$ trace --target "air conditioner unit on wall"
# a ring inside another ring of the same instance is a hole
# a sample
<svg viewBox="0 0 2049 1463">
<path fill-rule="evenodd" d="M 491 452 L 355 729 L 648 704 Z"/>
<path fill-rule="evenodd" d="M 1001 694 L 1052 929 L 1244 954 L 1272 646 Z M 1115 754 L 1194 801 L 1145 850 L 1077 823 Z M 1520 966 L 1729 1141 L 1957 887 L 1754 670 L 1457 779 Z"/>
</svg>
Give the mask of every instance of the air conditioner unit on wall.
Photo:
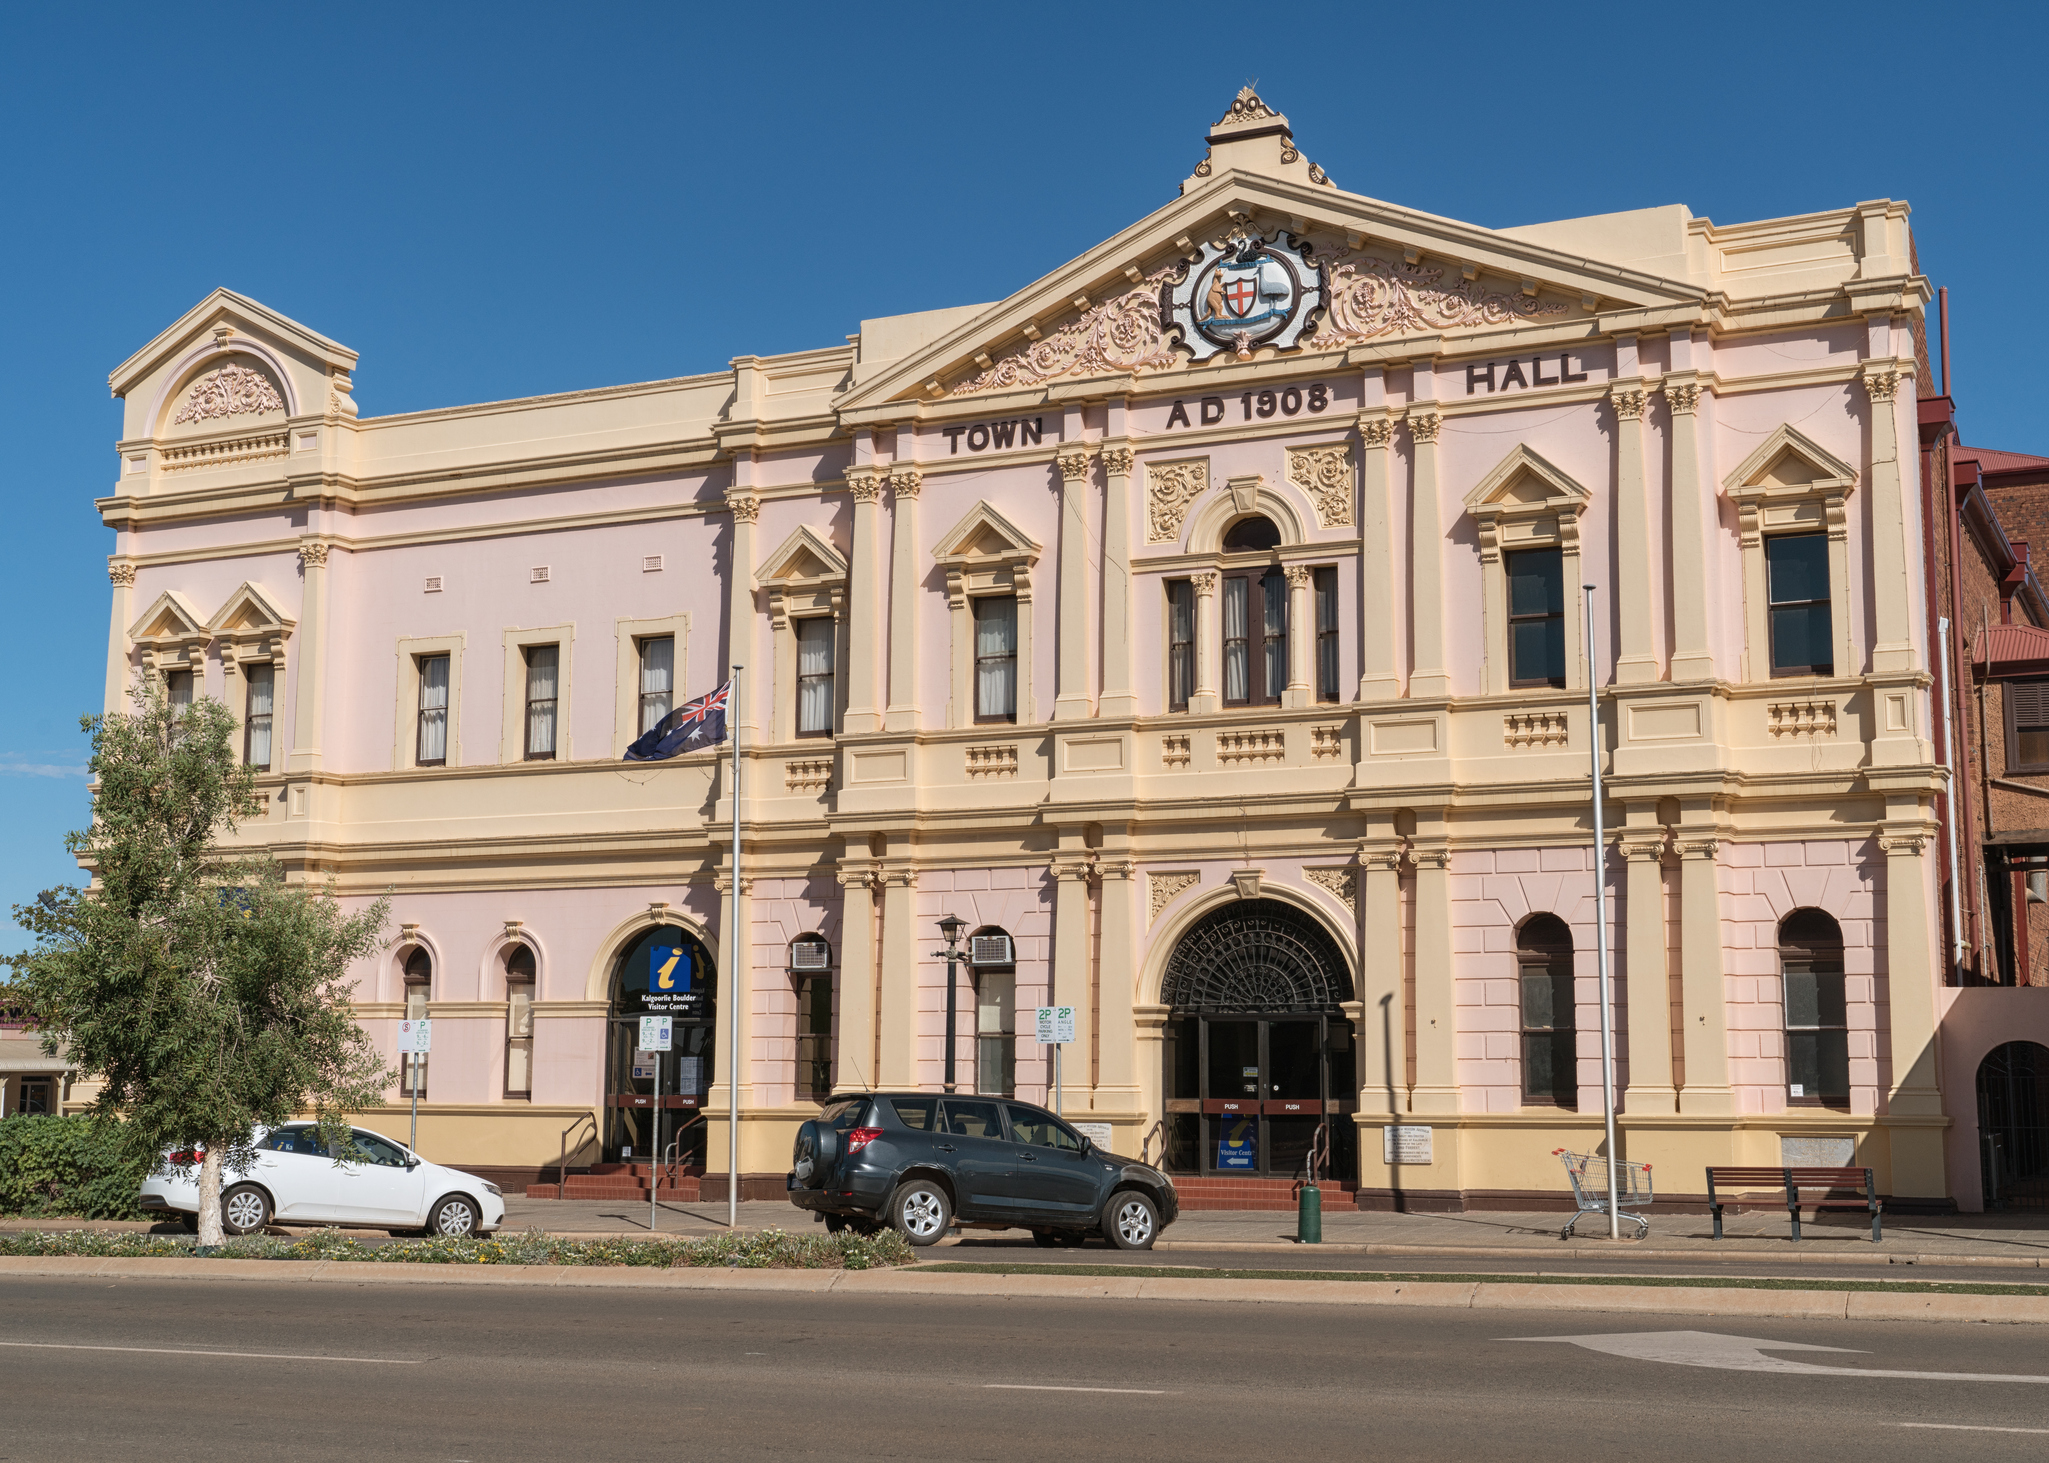
<svg viewBox="0 0 2049 1463">
<path fill-rule="evenodd" d="M 790 949 L 790 970 L 812 972 L 829 970 L 831 963 L 831 950 L 829 944 L 821 940 L 801 940 L 793 943 Z"/>
<path fill-rule="evenodd" d="M 979 934 L 971 937 L 969 959 L 972 966 L 997 966 L 1014 964 L 1014 956 L 1011 938 L 1006 934 Z"/>
</svg>

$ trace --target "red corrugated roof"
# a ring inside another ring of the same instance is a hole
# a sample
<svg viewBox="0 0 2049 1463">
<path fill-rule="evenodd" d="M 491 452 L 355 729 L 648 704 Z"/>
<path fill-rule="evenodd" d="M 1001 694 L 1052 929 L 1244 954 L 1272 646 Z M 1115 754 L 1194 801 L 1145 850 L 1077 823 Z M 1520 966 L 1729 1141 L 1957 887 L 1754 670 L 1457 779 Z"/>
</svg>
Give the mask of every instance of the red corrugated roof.
<svg viewBox="0 0 2049 1463">
<path fill-rule="evenodd" d="M 2049 629 L 2017 624 L 1993 624 L 1973 649 L 1974 669 L 1979 677 L 1995 679 L 2022 676 L 2049 675 Z"/>
<path fill-rule="evenodd" d="M 1976 459 L 1985 473 L 2049 467 L 2049 458 L 1999 450 L 1959 446 L 1953 455 L 1956 460 Z"/>
</svg>

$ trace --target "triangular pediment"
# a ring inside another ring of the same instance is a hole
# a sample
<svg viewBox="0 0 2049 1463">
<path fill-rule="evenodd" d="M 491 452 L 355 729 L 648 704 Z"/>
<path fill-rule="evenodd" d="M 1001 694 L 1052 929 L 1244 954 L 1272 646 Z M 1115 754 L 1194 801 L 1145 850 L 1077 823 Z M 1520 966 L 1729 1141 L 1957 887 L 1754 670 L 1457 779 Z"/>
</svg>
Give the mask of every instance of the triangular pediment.
<svg viewBox="0 0 2049 1463">
<path fill-rule="evenodd" d="M 1277 160 L 1294 151 L 1248 124 L 1229 154 L 1237 162 L 1196 180 L 1186 193 L 1081 256 L 959 323 L 928 345 L 867 375 L 837 403 L 842 418 L 889 420 L 915 401 L 921 416 L 946 411 L 952 402 L 1014 396 L 1045 400 L 1067 387 L 1131 376 L 1159 390 L 1194 367 L 1161 318 L 1161 288 L 1208 244 L 1238 231 L 1310 245 L 1309 259 L 1326 267 L 1330 297 L 1320 319 L 1283 358 L 1309 358 L 1383 344 L 1397 357 L 1402 342 L 1562 323 L 1618 311 L 1700 306 L 1706 293 L 1698 286 L 1563 252 L 1501 232 L 1401 207 L 1312 180 L 1298 153 L 1286 166 Z M 1257 162 L 1267 147 L 1276 153 L 1271 166 Z"/>
<path fill-rule="evenodd" d="M 188 349 L 211 339 L 216 329 L 224 325 L 238 334 L 288 346 L 333 370 L 352 371 L 359 353 L 252 299 L 227 288 L 216 289 L 109 374 L 109 384 L 114 396 L 123 396 L 159 366 Z"/>
<path fill-rule="evenodd" d="M 1040 552 L 1039 545 L 985 500 L 977 502 L 965 517 L 938 540 L 933 557 L 940 561 L 1015 559 L 1035 560 Z"/>
<path fill-rule="evenodd" d="M 216 636 L 248 635 L 282 630 L 289 631 L 296 623 L 285 616 L 268 593 L 252 582 L 244 582 L 208 622 L 207 629 Z"/>
<path fill-rule="evenodd" d="M 822 533 L 808 525 L 799 525 L 766 560 L 757 575 L 758 582 L 765 584 L 779 581 L 787 583 L 828 581 L 847 578 L 848 562 Z"/>
<path fill-rule="evenodd" d="M 1855 469 L 1788 424 L 1780 424 L 1724 481 L 1725 492 L 1735 499 L 1779 496 L 1797 496 L 1846 491 L 1855 483 Z"/>
<path fill-rule="evenodd" d="M 1476 516 L 1514 514 L 1521 512 L 1582 511 L 1592 498 L 1589 490 L 1526 445 L 1517 444 L 1463 499 L 1467 511 Z"/>
<path fill-rule="evenodd" d="M 187 599 L 178 591 L 166 591 L 155 600 L 132 625 L 129 632 L 130 639 L 137 642 L 210 640 L 213 634 Z"/>
</svg>

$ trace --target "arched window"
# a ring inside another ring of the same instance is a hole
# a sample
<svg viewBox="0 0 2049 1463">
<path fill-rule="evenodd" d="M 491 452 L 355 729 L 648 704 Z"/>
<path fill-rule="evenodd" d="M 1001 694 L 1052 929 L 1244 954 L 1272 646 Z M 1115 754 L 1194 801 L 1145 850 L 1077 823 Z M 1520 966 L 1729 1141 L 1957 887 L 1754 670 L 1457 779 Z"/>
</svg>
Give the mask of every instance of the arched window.
<svg viewBox="0 0 2049 1463">
<path fill-rule="evenodd" d="M 2049 1049 L 2035 1042 L 2022 1040 L 2005 1043 L 1986 1055 L 1979 1067 L 1976 1080 L 1984 1204 L 1986 1209 L 2049 1210 Z"/>
<path fill-rule="evenodd" d="M 1517 957 L 1520 989 L 1523 1102 L 1576 1109 L 1578 1100 L 1573 942 L 1568 926 L 1554 914 L 1536 914 L 1525 921 L 1517 935 Z"/>
<path fill-rule="evenodd" d="M 822 1103 L 832 1094 L 834 1068 L 832 950 L 825 937 L 809 933 L 790 942 L 789 967 L 797 998 L 797 1035 L 795 1089 L 798 1097 Z"/>
<path fill-rule="evenodd" d="M 432 976 L 432 957 L 424 946 L 416 946 L 408 955 L 403 969 L 405 1019 L 415 1021 L 428 1019 L 428 1003 L 431 998 Z M 425 1055 L 401 1056 L 401 1097 L 425 1099 L 429 1058 Z"/>
<path fill-rule="evenodd" d="M 1281 531 L 1270 518 L 1259 514 L 1253 514 L 1238 519 L 1229 525 L 1222 538 L 1222 550 L 1227 553 L 1250 552 L 1261 552 L 1278 548 L 1281 542 Z"/>
<path fill-rule="evenodd" d="M 536 964 L 532 948 L 519 943 L 507 951 L 505 965 L 507 1004 L 505 1095 L 509 1098 L 532 1098 L 533 1004 L 536 988 Z"/>
<path fill-rule="evenodd" d="M 1792 911 L 1780 924 L 1778 938 L 1783 987 L 1788 1099 L 1792 1104 L 1847 1106 L 1849 1098 L 1847 1023 L 1842 933 L 1836 921 L 1825 912 L 1811 908 Z"/>
<path fill-rule="evenodd" d="M 1013 1096 L 1015 1088 L 1015 957 L 1013 939 L 999 927 L 988 926 L 974 932 L 969 941 L 970 967 L 975 989 L 976 1021 L 976 1089 L 977 1093 Z"/>
</svg>

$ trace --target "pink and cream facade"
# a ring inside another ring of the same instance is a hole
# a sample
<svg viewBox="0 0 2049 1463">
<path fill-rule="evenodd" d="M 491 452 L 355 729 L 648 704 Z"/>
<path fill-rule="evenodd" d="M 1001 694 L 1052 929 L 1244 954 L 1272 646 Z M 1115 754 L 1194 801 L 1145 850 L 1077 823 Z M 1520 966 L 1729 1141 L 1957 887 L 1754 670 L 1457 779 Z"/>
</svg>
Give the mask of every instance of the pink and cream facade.
<svg viewBox="0 0 2049 1463">
<path fill-rule="evenodd" d="M 715 1021 L 671 1096 L 675 1123 L 702 1106 L 719 1171 L 728 1082 L 740 1083 L 743 1172 L 778 1193 L 793 1128 L 829 1089 L 943 1084 L 947 988 L 939 918 L 965 921 L 954 1054 L 960 1087 L 1050 1101 L 1051 1050 L 1032 1039 L 1032 1007 L 1073 1006 L 1064 1111 L 1188 1172 L 1291 1177 L 1320 1123 L 1361 1203 L 1519 1204 L 1564 1188 L 1552 1150 L 1597 1145 L 1600 1113 L 1593 890 L 1608 883 L 1624 1145 L 1683 1196 L 1708 1162 L 1857 1161 L 1899 1200 L 1947 1202 L 1933 810 L 1945 778 L 1931 751 L 1913 398 L 1924 299 L 1903 203 L 1726 226 L 1666 207 L 1493 231 L 1339 189 L 1248 89 L 1173 202 L 999 303 L 867 321 L 848 342 L 688 378 L 370 419 L 351 400 L 355 353 L 243 296 L 217 291 L 113 374 L 127 412 L 118 485 L 98 506 L 116 534 L 106 704 L 149 675 L 243 715 L 269 810 L 242 834 L 356 900 L 392 891 L 397 940 L 359 973 L 361 1020 L 389 1050 L 408 1008 L 436 1021 L 421 1103 L 422 1144 L 437 1160 L 519 1170 L 646 1149 L 654 1089 L 622 1019 L 646 1008 L 649 960 L 683 948 Z M 729 892 L 733 787 L 726 748 L 643 764 L 620 755 L 665 710 L 724 682 L 733 663 L 746 847 L 737 928 Z M 1610 845 L 1596 869 L 1588 804 L 1589 731 L 1607 753 Z M 1599 728 L 1588 728 L 1581 584 L 1594 583 Z M 739 1060 L 724 1039 L 738 989 Z"/>
</svg>

